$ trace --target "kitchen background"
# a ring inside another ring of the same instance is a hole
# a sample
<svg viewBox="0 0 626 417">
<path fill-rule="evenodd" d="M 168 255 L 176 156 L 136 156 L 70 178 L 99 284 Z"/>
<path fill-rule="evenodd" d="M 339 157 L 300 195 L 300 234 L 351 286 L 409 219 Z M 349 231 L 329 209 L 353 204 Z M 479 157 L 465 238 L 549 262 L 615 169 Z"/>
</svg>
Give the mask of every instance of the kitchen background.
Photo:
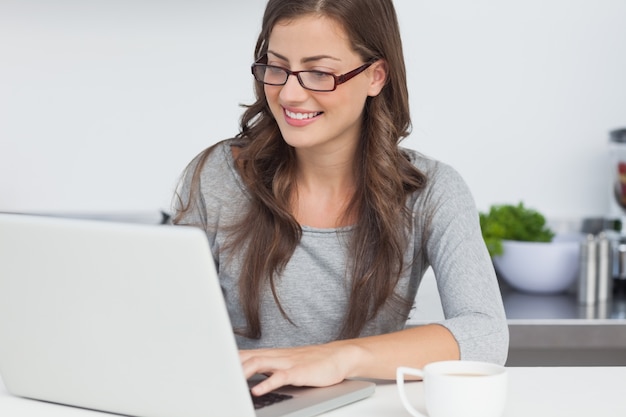
<svg viewBox="0 0 626 417">
<path fill-rule="evenodd" d="M 175 0 L 0 0 L 0 211 L 71 212 L 149 212 L 168 208 L 176 179 L 187 162 L 204 147 L 236 133 L 242 103 L 252 102 L 250 66 L 265 0 L 209 1 Z M 406 55 L 414 129 L 404 144 L 453 165 L 466 178 L 481 211 L 496 203 L 515 203 L 521 200 L 556 220 L 607 215 L 609 204 L 608 131 L 626 126 L 626 0 L 396 0 Z"/>
</svg>

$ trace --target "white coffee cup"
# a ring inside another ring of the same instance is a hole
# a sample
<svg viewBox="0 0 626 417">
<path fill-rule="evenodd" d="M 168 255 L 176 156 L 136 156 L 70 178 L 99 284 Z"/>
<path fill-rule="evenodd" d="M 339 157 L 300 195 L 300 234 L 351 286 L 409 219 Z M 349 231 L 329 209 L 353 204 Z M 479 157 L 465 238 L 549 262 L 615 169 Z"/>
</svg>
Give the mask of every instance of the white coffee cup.
<svg viewBox="0 0 626 417">
<path fill-rule="evenodd" d="M 448 361 L 434 362 L 426 365 L 422 370 L 404 367 L 397 368 L 397 384 L 401 400 L 405 408 L 415 417 L 427 417 L 412 406 L 407 397 L 404 383 L 406 375 L 423 378 L 425 407 L 429 417 L 502 417 L 505 408 L 507 387 L 507 373 L 505 367 L 493 363 L 454 360 Z"/>
</svg>

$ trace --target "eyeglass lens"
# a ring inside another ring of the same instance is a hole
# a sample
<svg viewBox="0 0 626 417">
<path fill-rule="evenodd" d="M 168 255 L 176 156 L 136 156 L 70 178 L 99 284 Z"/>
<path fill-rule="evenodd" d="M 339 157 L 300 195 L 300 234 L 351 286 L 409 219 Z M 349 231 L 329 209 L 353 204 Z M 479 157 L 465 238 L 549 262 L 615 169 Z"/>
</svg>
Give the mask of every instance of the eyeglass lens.
<svg viewBox="0 0 626 417">
<path fill-rule="evenodd" d="M 305 88 L 320 91 L 331 91 L 335 89 L 335 79 L 333 75 L 327 73 L 316 71 L 301 71 L 296 74 L 300 83 Z M 254 65 L 254 75 L 257 80 L 266 84 L 275 85 L 284 85 L 287 81 L 289 74 L 285 69 L 279 67 L 268 65 Z"/>
</svg>

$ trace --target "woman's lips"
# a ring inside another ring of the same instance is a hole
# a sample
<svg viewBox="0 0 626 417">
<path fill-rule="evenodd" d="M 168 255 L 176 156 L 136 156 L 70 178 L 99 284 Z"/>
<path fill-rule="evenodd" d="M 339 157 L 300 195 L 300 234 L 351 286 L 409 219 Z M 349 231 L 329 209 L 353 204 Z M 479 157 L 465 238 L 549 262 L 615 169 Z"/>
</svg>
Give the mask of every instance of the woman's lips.
<svg viewBox="0 0 626 417">
<path fill-rule="evenodd" d="M 305 126 L 313 122 L 318 119 L 323 112 L 305 112 L 289 110 L 284 108 L 283 111 L 285 118 L 286 122 L 290 125 L 295 126 Z"/>
</svg>

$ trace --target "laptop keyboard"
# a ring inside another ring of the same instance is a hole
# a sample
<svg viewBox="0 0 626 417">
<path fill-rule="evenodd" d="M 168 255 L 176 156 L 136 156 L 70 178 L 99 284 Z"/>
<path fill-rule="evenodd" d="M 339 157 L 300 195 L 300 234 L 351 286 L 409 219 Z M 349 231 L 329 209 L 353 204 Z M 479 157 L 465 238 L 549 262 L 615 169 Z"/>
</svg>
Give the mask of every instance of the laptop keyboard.
<svg viewBox="0 0 626 417">
<path fill-rule="evenodd" d="M 271 392 L 261 396 L 257 396 L 251 395 L 255 409 L 259 409 L 273 404 L 287 400 L 293 398 L 293 396 L 279 393 Z"/>
</svg>

